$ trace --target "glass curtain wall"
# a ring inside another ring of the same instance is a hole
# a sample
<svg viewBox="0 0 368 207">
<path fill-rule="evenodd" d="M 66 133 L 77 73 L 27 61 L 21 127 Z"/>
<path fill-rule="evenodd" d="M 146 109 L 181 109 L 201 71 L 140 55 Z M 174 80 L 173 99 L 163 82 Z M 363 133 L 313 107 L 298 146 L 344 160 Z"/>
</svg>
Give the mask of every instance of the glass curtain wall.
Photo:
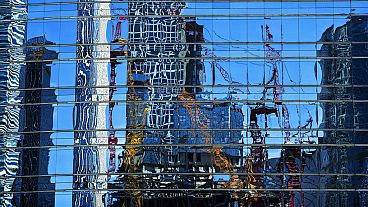
<svg viewBox="0 0 368 207">
<path fill-rule="evenodd" d="M 302 207 L 368 206 L 368 1 L 361 0 L 241 1 L 142 0 L 1 0 L 0 8 L 0 206 L 59 206 L 87 207 L 224 206 L 263 206 Z"/>
</svg>

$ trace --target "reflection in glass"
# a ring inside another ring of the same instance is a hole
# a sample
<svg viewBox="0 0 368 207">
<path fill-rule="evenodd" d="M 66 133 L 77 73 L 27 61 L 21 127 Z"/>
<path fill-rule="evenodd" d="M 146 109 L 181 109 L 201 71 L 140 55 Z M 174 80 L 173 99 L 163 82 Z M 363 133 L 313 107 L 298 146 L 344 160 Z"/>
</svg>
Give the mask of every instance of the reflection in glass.
<svg viewBox="0 0 368 207">
<path fill-rule="evenodd" d="M 141 0 L 115 1 L 89 0 L 43 1 L 37 0 L 19 1 L 5 0 L 0 3 L 0 116 L 1 120 L 0 159 L 0 206 L 139 206 L 367 206 L 368 171 L 366 150 L 367 70 L 367 1 L 268 1 L 195 2 L 191 1 L 145 1 Z"/>
</svg>

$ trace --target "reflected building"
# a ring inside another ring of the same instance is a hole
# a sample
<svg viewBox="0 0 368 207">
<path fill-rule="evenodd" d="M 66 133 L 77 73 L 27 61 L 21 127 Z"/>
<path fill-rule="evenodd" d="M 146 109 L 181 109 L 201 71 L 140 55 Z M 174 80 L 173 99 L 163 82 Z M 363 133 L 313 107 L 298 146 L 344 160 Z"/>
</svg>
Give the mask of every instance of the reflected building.
<svg viewBox="0 0 368 207">
<path fill-rule="evenodd" d="M 225 101 L 217 105 L 203 105 L 199 106 L 205 115 L 209 117 L 208 123 L 210 128 L 219 128 L 223 129 L 240 127 L 238 131 L 232 131 L 228 134 L 212 133 L 210 138 L 202 134 L 194 141 L 179 129 L 191 127 L 199 127 L 198 124 L 187 125 L 183 123 L 191 123 L 192 118 L 190 112 L 181 104 L 176 103 L 183 93 L 188 94 L 194 99 L 203 100 L 200 95 L 202 91 L 201 85 L 204 79 L 204 67 L 201 59 L 203 36 L 203 26 L 197 24 L 195 18 L 188 18 L 178 17 L 185 6 L 185 2 L 177 1 L 148 2 L 144 1 L 129 1 L 128 15 L 136 17 L 129 19 L 128 57 L 133 59 L 128 65 L 128 72 L 132 75 L 140 74 L 144 75 L 151 86 L 147 97 L 133 96 L 128 92 L 127 117 L 127 144 L 145 144 L 144 148 L 137 147 L 134 149 L 126 148 L 127 157 L 125 170 L 130 173 L 144 173 L 144 176 L 127 176 L 125 187 L 129 189 L 134 188 L 157 189 L 174 189 L 170 192 L 158 191 L 131 192 L 131 198 L 127 205 L 133 206 L 138 204 L 142 197 L 144 206 L 151 206 L 170 205 L 176 203 L 182 206 L 198 205 L 200 203 L 226 203 L 230 196 L 224 196 L 220 199 L 212 197 L 208 193 L 188 200 L 183 192 L 175 189 L 184 187 L 214 186 L 214 180 L 212 176 L 177 177 L 176 172 L 214 172 L 213 159 L 208 151 L 203 151 L 193 148 L 189 149 L 176 147 L 180 143 L 187 144 L 202 143 L 204 139 L 210 139 L 217 143 L 239 143 L 243 121 L 240 108 Z M 228 147 L 223 151 L 235 163 L 239 163 L 240 149 L 235 147 Z M 139 107 L 140 100 L 149 101 L 146 106 Z M 137 129 L 145 128 L 145 132 L 138 133 Z M 128 78 L 128 84 L 135 82 Z M 156 145 L 154 148 L 146 145 Z M 136 132 L 128 130 L 134 128 Z M 156 147 L 162 143 L 163 147 Z M 159 176 L 160 172 L 165 174 Z"/>
<path fill-rule="evenodd" d="M 223 172 L 223 169 L 215 165 L 211 146 L 204 147 L 200 145 L 211 144 L 237 144 L 241 143 L 243 125 L 244 117 L 242 112 L 241 105 L 232 103 L 224 100 L 215 104 L 203 103 L 207 100 L 199 97 L 195 100 L 199 102 L 197 106 L 187 106 L 181 103 L 176 103 L 173 115 L 173 131 L 171 135 L 174 139 L 173 145 L 178 146 L 174 148 L 173 155 L 174 166 L 164 160 L 160 160 L 155 147 L 144 150 L 143 164 L 144 163 L 143 173 L 156 173 L 160 171 L 160 165 L 170 165 L 174 172 L 184 173 L 181 175 L 177 175 L 173 173 L 150 177 L 151 182 L 146 182 L 143 188 L 152 189 L 161 187 L 172 189 L 171 193 L 162 193 L 163 197 L 154 192 L 145 191 L 146 200 L 144 201 L 146 206 L 174 205 L 183 206 L 195 206 L 227 205 L 230 201 L 231 194 L 222 192 L 206 192 L 205 190 L 198 193 L 194 191 L 185 192 L 175 189 L 200 189 L 217 188 L 221 182 L 229 181 L 230 176 L 213 176 L 213 172 Z M 239 146 L 224 146 L 222 151 L 227 159 L 234 168 L 235 172 L 241 172 L 239 170 L 242 165 L 242 148 Z M 144 144 L 159 144 L 159 140 L 148 136 L 144 141 Z M 209 129 L 216 129 L 215 131 L 207 130 Z M 202 175 L 196 175 L 196 173 L 202 173 Z"/>
<path fill-rule="evenodd" d="M 339 144 L 339 147 L 323 147 L 319 153 L 321 173 L 352 174 L 367 173 L 368 167 L 368 155 L 364 147 L 354 147 L 343 146 L 346 144 L 368 144 L 366 138 L 368 134 L 364 129 L 368 129 L 368 104 L 364 100 L 368 100 L 368 89 L 364 86 L 368 78 L 367 62 L 365 58 L 358 57 L 368 57 L 368 20 L 367 16 L 352 16 L 350 20 L 345 24 L 336 28 L 332 26 L 325 31 L 321 38 L 320 42 L 334 42 L 334 44 L 323 44 L 317 55 L 321 57 L 320 64 L 322 71 L 322 85 L 334 85 L 334 87 L 324 87 L 319 95 L 319 100 L 331 100 L 333 101 L 322 102 L 323 118 L 322 129 L 328 129 L 319 140 L 319 144 Z M 321 199 L 321 206 L 367 206 L 367 195 L 363 192 L 342 191 L 340 192 L 327 192 Z M 321 188 L 354 189 L 362 189 L 368 187 L 368 182 L 366 176 L 355 176 L 348 175 L 344 176 L 324 176 L 320 178 Z"/>
<path fill-rule="evenodd" d="M 147 76 L 152 87 L 148 92 L 148 99 L 141 98 L 138 100 L 154 100 L 145 107 L 149 108 L 147 122 L 144 126 L 146 130 L 139 143 L 145 145 L 144 149 L 137 149 L 135 160 L 139 160 L 133 164 L 135 169 L 129 172 L 152 174 L 139 178 L 141 181 L 129 182 L 129 185 L 138 186 L 145 189 L 173 189 L 169 193 L 157 191 L 151 191 L 139 192 L 139 196 L 143 197 L 143 206 L 177 205 L 182 206 L 209 205 L 213 203 L 226 205 L 230 199 L 230 194 L 219 193 L 212 197 L 209 192 L 202 194 L 190 193 L 192 197 L 188 199 L 187 194 L 175 189 L 188 188 L 206 188 L 214 186 L 217 178 L 210 175 L 204 176 L 196 176 L 192 173 L 210 173 L 221 170 L 214 167 L 210 149 L 204 150 L 194 147 L 176 147 L 180 144 L 188 145 L 203 144 L 206 138 L 216 144 L 238 144 L 242 137 L 241 132 L 243 125 L 243 118 L 241 106 L 224 100 L 218 104 L 198 104 L 199 108 L 208 119 L 209 128 L 224 129 L 233 129 L 233 131 L 225 131 L 206 133 L 198 133 L 198 137 L 193 137 L 192 133 L 188 131 L 192 128 L 199 128 L 201 124 L 195 123 L 191 125 L 193 119 L 196 119 L 183 104 L 175 103 L 175 99 L 180 101 L 183 94 L 187 94 L 195 100 L 202 101 L 210 101 L 200 97 L 202 90 L 201 85 L 205 77 L 203 62 L 200 58 L 204 41 L 203 32 L 203 26 L 198 24 L 194 18 L 182 19 L 171 17 L 158 18 L 140 17 L 129 22 L 129 43 L 135 43 L 130 45 L 129 54 L 138 59 L 132 63 L 135 70 L 133 74 L 141 72 Z M 146 3 L 152 10 L 139 7 L 131 2 L 129 12 L 136 15 L 143 11 L 149 14 L 160 11 L 162 15 L 179 14 L 181 4 L 163 2 L 166 7 L 155 8 L 157 3 Z M 224 147 L 223 151 L 232 164 L 237 167 L 240 165 L 241 147 Z M 130 120 L 138 119 L 128 114 L 143 115 L 146 108 L 141 106 L 141 111 L 131 110 L 128 103 L 127 114 L 127 128 L 138 129 L 138 125 L 133 123 L 142 123 L 142 119 L 132 122 Z M 134 137 L 128 130 L 127 143 L 132 142 Z M 176 172 L 193 174 L 190 176 L 177 176 Z M 142 38 L 148 43 L 140 46 Z M 142 27 L 143 22 L 153 27 Z M 169 100 L 173 102 L 162 103 L 162 100 Z M 157 145 L 151 148 L 146 145 Z M 162 56 L 163 60 L 155 59 Z M 165 147 L 156 147 L 161 144 Z M 176 35 L 171 33 L 176 31 Z M 166 86 L 161 88 L 156 86 Z M 166 173 L 158 176 L 162 172 Z"/>
<path fill-rule="evenodd" d="M 133 17 L 128 19 L 128 59 L 133 59 L 128 65 L 128 72 L 132 74 L 141 74 L 148 78 L 147 80 L 152 87 L 148 92 L 148 96 L 143 101 L 149 101 L 147 105 L 139 104 L 141 97 L 128 94 L 127 100 L 133 103 L 127 109 L 127 144 L 139 144 L 147 142 L 146 138 L 157 140 L 157 143 L 165 145 L 161 147 L 156 147 L 155 154 L 159 160 L 156 164 L 159 172 L 165 172 L 173 170 L 172 166 L 174 163 L 173 155 L 175 147 L 169 146 L 174 143 L 174 138 L 171 134 L 171 130 L 174 123 L 173 118 L 174 105 L 172 101 L 176 100 L 185 83 L 185 76 L 186 62 L 182 59 L 186 56 L 185 37 L 185 26 L 184 19 L 179 16 L 186 3 L 177 1 L 150 1 L 139 0 L 137 1 L 128 1 L 128 15 Z M 138 148 L 127 148 L 126 172 L 136 173 L 144 171 L 145 163 L 140 159 L 145 152 Z M 141 188 L 142 186 L 155 185 L 154 189 L 161 184 L 157 181 L 157 177 L 146 176 L 140 178 L 136 176 L 128 176 L 127 188 Z M 142 196 L 148 197 L 137 191 L 131 193 L 133 206 L 139 205 L 140 200 Z M 146 128 L 145 133 L 140 133 L 135 129 Z M 128 84 L 132 83 L 131 78 L 128 77 Z M 163 162 L 171 164 L 163 166 Z M 145 117 L 145 123 L 141 122 Z"/>
<path fill-rule="evenodd" d="M 22 93 L 24 107 L 21 111 L 21 119 L 20 130 L 26 133 L 21 135 L 21 140 L 18 147 L 28 147 L 24 149 L 20 149 L 20 167 L 18 175 L 23 177 L 17 178 L 16 183 L 16 191 L 20 192 L 33 191 L 50 191 L 46 192 L 17 194 L 15 197 L 15 202 L 16 206 L 26 206 L 49 207 L 55 205 L 55 185 L 49 180 L 52 178 L 47 176 L 33 177 L 35 175 L 48 175 L 49 157 L 49 148 L 53 146 L 50 133 L 45 132 L 41 133 L 38 131 L 51 131 L 53 128 L 53 113 L 54 109 L 52 104 L 37 104 L 40 103 L 52 103 L 56 102 L 55 89 L 50 89 L 51 67 L 52 61 L 57 59 L 58 55 L 55 51 L 46 49 L 44 45 L 51 45 L 55 43 L 46 40 L 44 36 L 39 36 L 28 40 L 26 44 L 27 48 L 25 49 L 26 59 L 26 69 L 23 75 L 22 82 L 26 90 Z"/>
<path fill-rule="evenodd" d="M 13 198 L 13 194 L 9 193 L 14 187 L 13 185 L 18 168 L 19 157 L 19 153 L 15 150 L 20 139 L 20 135 L 17 133 L 19 129 L 19 118 L 20 108 L 18 104 L 22 101 L 19 96 L 19 84 L 20 74 L 25 65 L 24 61 L 25 57 L 23 49 L 19 48 L 25 44 L 26 28 L 27 9 L 24 1 L 20 0 L 2 0 L 0 3 L 0 47 L 2 48 L 0 51 L 0 109 L 0 151 L 0 191 L 2 194 L 0 197 L 0 205 L 5 207 L 10 206 Z"/>
<path fill-rule="evenodd" d="M 133 18 L 129 18 L 129 37 L 128 57 L 143 60 L 135 63 L 137 70 L 141 71 L 150 78 L 150 83 L 154 86 L 149 94 L 150 103 L 147 123 L 148 127 L 152 129 L 153 136 L 160 139 L 160 143 L 167 145 L 173 143 L 173 139 L 170 135 L 170 129 L 173 124 L 173 114 L 174 106 L 171 101 L 176 100 L 180 91 L 185 83 L 185 71 L 186 63 L 182 58 L 186 56 L 184 21 L 183 17 L 178 17 L 186 3 L 179 1 L 154 1 L 150 2 L 139 0 L 137 1 L 129 1 L 128 6 L 128 15 L 137 16 Z M 173 147 L 165 147 L 166 155 L 160 158 L 173 163 L 172 157 Z"/>
<path fill-rule="evenodd" d="M 107 41 L 106 35 L 108 18 L 91 18 L 94 16 L 110 16 L 109 1 L 105 1 L 101 2 L 93 0 L 79 0 L 77 7 L 78 15 L 77 26 L 76 75 L 75 104 L 73 117 L 74 123 L 74 147 L 73 174 L 73 190 L 73 207 L 82 207 L 102 206 L 102 194 L 98 189 L 106 188 L 106 175 L 107 171 L 106 152 L 107 139 L 106 124 L 106 112 L 109 90 L 107 87 L 99 87 L 108 85 L 108 61 L 110 57 L 110 48 Z"/>
<path fill-rule="evenodd" d="M 185 65 L 183 78 L 185 85 L 182 90 L 195 96 L 202 91 L 201 85 L 205 76 L 204 71 L 204 66 L 202 60 L 198 59 L 194 59 L 201 57 L 202 47 L 202 43 L 204 43 L 203 32 L 203 26 L 196 23 L 195 19 L 190 18 L 185 20 L 183 30 L 185 37 L 186 48 L 185 54 L 186 60 L 180 60 L 184 61 Z M 168 151 L 162 148 L 153 147 L 151 148 L 147 148 L 144 152 L 145 156 L 144 157 L 143 164 L 146 168 L 150 169 L 154 166 L 159 172 L 159 168 L 163 168 L 163 166 L 169 166 L 169 165 L 177 162 L 176 157 L 178 153 L 174 154 L 175 148 L 171 148 L 173 151 Z M 150 130 L 144 140 L 144 144 L 160 144 L 162 139 L 154 132 Z M 178 119 L 176 118 L 177 114 L 178 106 L 177 104 L 173 104 L 173 110 L 171 118 L 172 120 L 171 128 L 176 131 L 178 122 L 177 124 Z M 170 138 L 176 139 L 172 132 L 169 131 L 166 136 L 166 138 L 172 137 Z M 177 141 L 171 140 L 172 144 Z M 169 155 L 174 157 L 168 158 Z M 164 155 L 166 159 L 162 159 Z"/>
<path fill-rule="evenodd" d="M 204 26 L 198 24 L 195 18 L 189 18 L 185 20 L 185 37 L 187 45 L 186 61 L 187 61 L 185 73 L 185 90 L 190 93 L 197 94 L 201 93 L 203 90 L 201 86 L 205 79 L 205 70 L 204 66 L 203 61 L 198 58 L 202 57 L 202 52 L 203 48 L 202 45 L 205 41 L 203 32 Z"/>
</svg>

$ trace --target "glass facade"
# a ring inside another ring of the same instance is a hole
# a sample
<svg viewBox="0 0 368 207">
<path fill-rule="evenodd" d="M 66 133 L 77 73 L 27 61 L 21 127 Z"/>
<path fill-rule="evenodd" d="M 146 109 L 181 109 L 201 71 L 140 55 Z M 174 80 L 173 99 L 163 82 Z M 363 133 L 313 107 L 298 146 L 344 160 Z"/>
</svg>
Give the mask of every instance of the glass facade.
<svg viewBox="0 0 368 207">
<path fill-rule="evenodd" d="M 361 0 L 299 1 L 270 1 L 101 0 L 0 0 L 0 206 L 48 206 L 98 207 L 213 206 L 281 206 L 285 207 L 306 206 L 368 206 L 368 80 L 368 1 Z"/>
</svg>

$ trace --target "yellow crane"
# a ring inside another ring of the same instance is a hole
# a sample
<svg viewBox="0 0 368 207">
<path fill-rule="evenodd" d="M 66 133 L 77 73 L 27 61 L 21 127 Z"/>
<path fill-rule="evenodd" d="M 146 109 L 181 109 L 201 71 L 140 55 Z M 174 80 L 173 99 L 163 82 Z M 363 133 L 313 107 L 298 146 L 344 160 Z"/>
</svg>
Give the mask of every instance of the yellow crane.
<svg viewBox="0 0 368 207">
<path fill-rule="evenodd" d="M 251 156 L 247 156 L 246 159 L 245 167 L 245 171 L 247 174 L 246 182 L 244 184 L 243 182 L 243 187 L 245 187 L 247 189 L 251 189 L 253 190 L 249 190 L 249 192 L 243 195 L 242 202 L 240 206 L 244 206 L 245 202 L 246 203 L 248 207 L 251 207 L 253 203 L 255 203 L 257 202 L 259 197 L 261 196 L 256 189 L 253 183 L 257 182 L 256 181 L 256 179 L 253 174 L 253 157 Z"/>
<path fill-rule="evenodd" d="M 143 143 L 144 133 L 143 129 L 145 128 L 147 115 L 150 110 L 150 108 L 144 106 L 144 103 L 140 104 L 136 102 L 143 100 L 140 98 L 134 88 L 135 82 L 133 78 L 133 70 L 135 70 L 134 62 L 128 62 L 129 66 L 128 71 L 128 81 L 129 87 L 127 97 L 127 101 L 131 102 L 127 108 L 129 108 L 129 115 L 132 125 L 128 127 L 134 130 L 127 131 L 127 145 L 126 147 L 125 162 L 121 162 L 121 164 L 125 163 L 125 171 L 129 173 L 137 172 L 138 168 L 136 168 L 140 165 L 141 159 L 136 159 L 136 156 Z M 142 193 L 138 190 L 132 190 L 131 194 L 133 203 L 135 207 L 139 207 L 143 206 Z M 129 189 L 139 188 L 139 180 L 140 180 L 138 175 L 128 175 L 126 185 Z M 142 117 L 140 121 L 140 117 Z"/>
<path fill-rule="evenodd" d="M 138 163 L 135 163 L 134 162 L 134 158 L 138 151 L 140 147 L 143 143 L 144 132 L 142 131 L 129 131 L 127 135 L 127 144 L 129 144 L 126 148 L 127 153 L 126 158 L 126 162 L 127 164 L 126 169 L 128 169 L 129 165 L 133 164 L 134 163 L 134 165 Z M 137 121 L 134 128 L 136 130 L 143 129 L 145 125 L 147 114 L 150 110 L 150 108 L 145 108 L 142 115 L 142 119 L 141 123 L 138 123 L 138 119 L 135 121 Z"/>
<path fill-rule="evenodd" d="M 198 132 L 202 133 L 205 137 L 206 138 L 203 138 L 206 144 L 211 144 L 213 140 L 212 136 L 209 132 L 208 119 L 205 115 L 201 110 L 199 105 L 195 103 L 194 98 L 188 92 L 184 91 L 181 92 L 183 93 L 179 96 L 179 100 L 184 101 L 183 105 L 188 111 L 191 118 L 192 126 L 194 127 L 196 123 L 199 129 Z M 214 164 L 218 167 L 219 167 L 221 171 L 226 172 L 233 172 L 234 169 L 232 164 L 229 161 L 226 155 L 222 150 L 220 147 L 213 146 L 212 149 L 207 149 L 207 153 L 208 152 L 212 155 Z M 192 131 L 191 131 L 194 135 L 198 135 L 197 134 L 194 130 Z"/>
<path fill-rule="evenodd" d="M 199 105 L 195 103 L 194 97 L 186 91 L 182 91 L 181 95 L 179 96 L 179 100 L 183 102 L 183 106 L 187 109 L 189 114 L 191 118 L 192 127 L 194 127 L 196 123 L 198 127 L 198 132 L 204 135 L 203 141 L 204 140 L 206 144 L 212 144 L 213 140 L 213 136 L 209 133 L 208 129 L 209 129 L 208 119 L 202 111 Z M 234 172 L 234 168 L 232 164 L 229 160 L 227 156 L 220 147 L 214 146 L 210 149 L 205 150 L 212 155 L 212 160 L 216 167 L 218 167 L 222 172 L 226 172 L 230 173 Z M 230 175 L 230 182 L 224 184 L 225 188 L 238 189 L 242 189 L 244 185 L 242 180 L 236 175 Z M 239 195 L 235 192 L 233 195 L 235 199 L 240 199 Z M 198 134 L 192 129 L 191 133 L 196 136 Z"/>
<path fill-rule="evenodd" d="M 126 142 L 127 146 L 125 148 L 126 152 L 121 161 L 119 168 L 121 169 L 125 169 L 125 172 L 134 173 L 138 171 L 138 167 L 140 163 L 140 159 L 136 159 L 137 154 L 143 143 L 144 133 L 142 129 L 145 127 L 147 114 L 150 110 L 150 108 L 145 107 L 143 102 L 143 105 L 137 102 L 142 101 L 135 89 L 134 85 L 136 85 L 133 76 L 133 71 L 137 72 L 134 61 L 128 61 L 128 78 L 127 82 L 129 86 L 127 95 L 128 107 L 127 106 L 129 117 L 129 123 L 127 123 L 128 127 L 126 138 Z M 120 37 L 121 35 L 121 22 L 118 22 L 116 28 L 112 43 L 120 43 L 122 46 L 111 52 L 111 59 L 112 65 L 116 66 L 118 64 L 118 56 L 122 56 L 127 57 L 129 52 L 123 48 L 128 44 L 128 40 Z M 135 207 L 139 207 L 143 206 L 143 201 L 141 197 L 141 192 L 138 190 L 133 190 L 139 186 L 139 176 L 134 174 L 127 176 L 126 184 L 126 188 L 133 189 L 130 193 L 132 197 L 132 202 Z M 113 86 L 115 86 L 115 78 L 116 76 L 114 67 L 113 80 Z M 112 125 L 112 119 L 111 121 L 111 127 Z"/>
</svg>

